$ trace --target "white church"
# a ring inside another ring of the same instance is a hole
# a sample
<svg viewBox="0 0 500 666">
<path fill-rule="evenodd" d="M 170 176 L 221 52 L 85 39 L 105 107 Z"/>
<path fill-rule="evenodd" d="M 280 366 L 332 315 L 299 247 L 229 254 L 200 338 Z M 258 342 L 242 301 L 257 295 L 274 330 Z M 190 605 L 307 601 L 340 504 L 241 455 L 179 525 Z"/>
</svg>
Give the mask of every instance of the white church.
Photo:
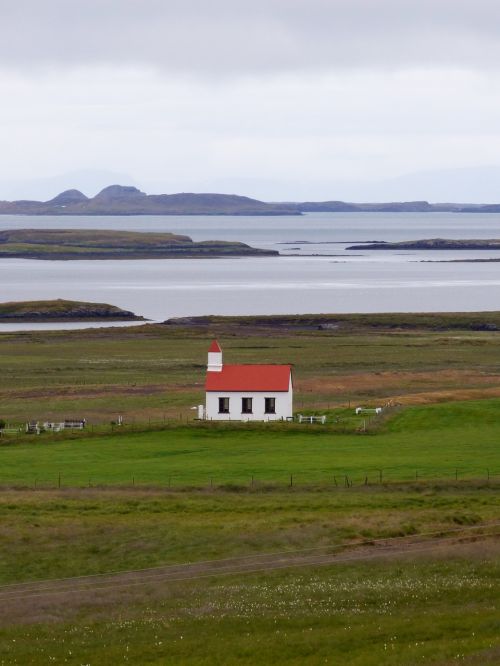
<svg viewBox="0 0 500 666">
<path fill-rule="evenodd" d="M 214 340 L 208 349 L 208 362 L 206 378 L 206 405 L 199 416 L 208 420 L 268 421 L 292 419 L 293 415 L 293 394 L 292 369 L 290 365 L 230 365 L 224 364 L 222 350 L 218 342 Z"/>
</svg>

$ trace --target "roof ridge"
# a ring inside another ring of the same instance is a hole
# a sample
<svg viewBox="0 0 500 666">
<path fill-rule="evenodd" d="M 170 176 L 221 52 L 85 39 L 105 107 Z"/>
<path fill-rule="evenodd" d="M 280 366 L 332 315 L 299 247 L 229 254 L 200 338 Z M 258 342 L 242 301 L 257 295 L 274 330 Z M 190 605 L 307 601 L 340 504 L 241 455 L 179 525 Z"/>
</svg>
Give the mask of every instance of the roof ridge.
<svg viewBox="0 0 500 666">
<path fill-rule="evenodd" d="M 208 351 L 210 353 L 218 353 L 222 352 L 222 350 L 219 343 L 217 339 L 214 339 L 210 345 Z"/>
</svg>

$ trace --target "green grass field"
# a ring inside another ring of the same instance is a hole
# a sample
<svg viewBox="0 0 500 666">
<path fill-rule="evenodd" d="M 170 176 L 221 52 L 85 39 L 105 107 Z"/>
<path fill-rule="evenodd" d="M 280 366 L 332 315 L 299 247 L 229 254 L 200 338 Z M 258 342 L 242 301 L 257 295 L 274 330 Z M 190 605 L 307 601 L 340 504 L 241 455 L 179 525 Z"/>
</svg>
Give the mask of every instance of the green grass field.
<svg viewBox="0 0 500 666">
<path fill-rule="evenodd" d="M 112 331 L 0 334 L 0 417 L 10 422 L 85 416 L 90 424 L 86 433 L 3 437 L 0 441 L 0 665 L 91 664 L 262 664 L 435 665 L 500 663 L 500 547 L 498 536 L 500 509 L 500 333 L 466 330 L 470 317 L 456 322 L 457 330 L 430 330 L 429 326 L 445 326 L 445 318 L 431 318 L 426 329 L 392 330 L 398 316 L 387 315 L 375 331 L 351 320 L 352 331 L 269 331 L 238 321 L 190 329 L 157 326 Z M 185 422 L 202 398 L 207 342 L 215 334 L 222 340 L 227 362 L 289 362 L 295 364 L 296 410 L 328 414 L 328 426 L 209 424 Z M 190 579 L 134 583 L 117 575 L 107 588 L 50 592 L 53 580 L 190 563 L 203 573 Z M 256 571 L 203 574 L 204 563 L 236 557 L 246 557 Z M 403 404 L 366 424 L 353 413 L 356 404 L 382 404 L 391 399 Z M 304 549 L 340 553 L 339 561 L 313 565 L 298 561 Z M 283 559 L 283 569 L 256 570 L 269 554 Z M 110 421 L 123 414 L 127 425 L 111 432 Z M 9 586 L 20 583 L 34 586 L 30 597 Z M 392 550 L 380 546 L 380 539 L 400 545 Z M 341 558 L 361 554 L 358 562 Z"/>
<path fill-rule="evenodd" d="M 498 609 L 500 560 L 497 540 L 463 544 L 456 543 L 422 554 L 403 553 L 370 561 L 235 575 L 213 575 L 192 580 L 116 587 L 87 596 L 76 593 L 50 597 L 41 592 L 27 602 L 15 595 L 0 607 L 0 660 L 5 664 L 116 664 L 120 663 L 173 664 L 293 663 L 404 664 L 498 663 L 500 648 Z M 6 491 L 0 495 L 0 582 L 33 581 L 242 555 L 258 557 L 264 553 L 348 544 L 362 538 L 394 537 L 474 526 L 498 520 L 498 487 L 464 485 L 388 488 L 381 487 L 315 491 L 295 489 L 252 492 L 117 490 Z"/>
<path fill-rule="evenodd" d="M 87 610 L 76 619 L 0 631 L 0 659 L 5 664 L 41 665 L 50 663 L 115 665 L 124 663 L 145 664 L 309 664 L 340 663 L 363 666 L 426 664 L 497 664 L 500 655 L 497 587 L 499 572 L 498 561 L 487 562 L 476 552 L 466 558 L 450 555 L 446 562 L 420 560 L 409 566 L 404 562 L 322 568 L 306 574 L 300 571 L 248 577 L 244 580 L 224 579 L 172 586 L 164 600 L 159 601 L 147 593 L 131 607 L 123 602 L 98 613 Z"/>
<path fill-rule="evenodd" d="M 0 485 L 53 485 L 60 482 L 65 486 L 121 484 L 190 485 L 200 486 L 226 484 L 248 485 L 251 481 L 279 484 L 297 483 L 345 484 L 345 476 L 355 483 L 387 481 L 466 479 L 493 479 L 500 476 L 500 400 L 481 401 L 409 407 L 390 415 L 365 434 L 343 434 L 322 426 L 275 425 L 251 426 L 208 424 L 173 426 L 156 431 L 130 432 L 91 436 L 43 435 L 22 442 L 0 447 Z M 363 422 L 358 416 L 358 426 Z"/>
<path fill-rule="evenodd" d="M 331 545 L 338 546 L 362 539 L 391 538 L 498 521 L 499 484 L 416 484 L 405 487 L 376 486 L 329 489 L 290 488 L 258 489 L 236 492 L 219 489 L 207 490 L 114 489 L 8 490 L 0 495 L 0 584 L 94 574 L 186 562 Z"/>
</svg>

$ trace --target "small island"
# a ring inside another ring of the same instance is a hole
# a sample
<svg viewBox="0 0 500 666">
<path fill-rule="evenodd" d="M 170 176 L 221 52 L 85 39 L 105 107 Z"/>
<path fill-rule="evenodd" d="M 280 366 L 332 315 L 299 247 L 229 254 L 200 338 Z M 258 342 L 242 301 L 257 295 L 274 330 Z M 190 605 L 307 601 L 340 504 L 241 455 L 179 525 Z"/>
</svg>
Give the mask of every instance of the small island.
<svg viewBox="0 0 500 666">
<path fill-rule="evenodd" d="M 500 239 L 467 239 L 463 240 L 449 239 L 441 239 L 427 239 L 410 241 L 392 242 L 379 241 L 374 243 L 355 245 L 345 248 L 348 250 L 500 250 Z"/>
<path fill-rule="evenodd" d="M 131 232 L 107 230 L 47 229 L 43 230 L 20 229 L 0 231 L 0 258 L 18 258 L 52 260 L 137 259 L 206 258 L 252 256 L 280 256 L 278 251 L 253 248 L 244 243 L 229 241 L 213 241 L 193 242 L 189 236 L 167 233 Z"/>
<path fill-rule="evenodd" d="M 59 299 L 55 300 L 12 302 L 0 303 L 0 323 L 68 322 L 121 321 L 145 321 L 144 317 L 138 316 L 130 311 L 124 310 L 116 306 L 100 303 L 93 303 Z"/>
</svg>

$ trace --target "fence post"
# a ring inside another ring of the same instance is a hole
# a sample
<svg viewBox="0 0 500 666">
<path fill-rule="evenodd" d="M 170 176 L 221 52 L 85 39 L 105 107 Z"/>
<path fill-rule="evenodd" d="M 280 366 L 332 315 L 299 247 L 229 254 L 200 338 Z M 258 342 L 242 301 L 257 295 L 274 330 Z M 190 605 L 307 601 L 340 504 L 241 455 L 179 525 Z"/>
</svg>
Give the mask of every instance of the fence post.
<svg viewBox="0 0 500 666">
<path fill-rule="evenodd" d="M 62 487 L 61 486 L 61 475 L 59 472 L 58 477 L 58 488 Z"/>
<path fill-rule="evenodd" d="M 382 484 L 383 472 L 384 471 L 380 469 L 379 472 L 379 483 Z"/>
<path fill-rule="evenodd" d="M 254 485 L 254 475 L 252 475 L 251 478 L 251 486 L 253 489 Z"/>
<path fill-rule="evenodd" d="M 489 483 L 490 477 L 490 472 L 488 467 L 487 470 L 487 479 Z"/>
<path fill-rule="evenodd" d="M 290 487 L 294 486 L 293 485 L 293 476 L 291 473 L 290 478 Z"/>
<path fill-rule="evenodd" d="M 337 488 L 338 485 L 337 480 L 335 474 L 334 476 L 334 483 Z"/>
<path fill-rule="evenodd" d="M 455 470 L 455 480 L 458 480 L 458 471 L 456 467 Z"/>
</svg>

